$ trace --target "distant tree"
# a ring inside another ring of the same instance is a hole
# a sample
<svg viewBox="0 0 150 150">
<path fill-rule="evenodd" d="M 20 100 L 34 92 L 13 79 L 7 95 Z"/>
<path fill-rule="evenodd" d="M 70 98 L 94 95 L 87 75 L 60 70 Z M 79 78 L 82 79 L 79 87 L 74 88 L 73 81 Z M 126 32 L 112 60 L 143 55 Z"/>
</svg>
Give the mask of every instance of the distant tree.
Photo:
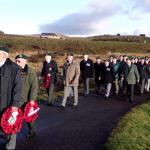
<svg viewBox="0 0 150 150">
<path fill-rule="evenodd" d="M 140 36 L 145 37 L 147 35 L 143 34 L 140 34 Z"/>
</svg>

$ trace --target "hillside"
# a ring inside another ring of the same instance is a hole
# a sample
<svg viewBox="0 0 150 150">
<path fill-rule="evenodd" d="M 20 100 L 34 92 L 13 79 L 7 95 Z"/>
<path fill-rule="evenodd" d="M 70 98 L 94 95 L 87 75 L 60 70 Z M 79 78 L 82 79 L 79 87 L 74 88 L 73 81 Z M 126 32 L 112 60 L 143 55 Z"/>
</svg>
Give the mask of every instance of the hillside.
<svg viewBox="0 0 150 150">
<path fill-rule="evenodd" d="M 150 38 L 146 37 L 135 37 L 137 36 L 130 37 L 131 41 L 125 41 L 124 39 L 130 38 L 127 36 L 99 36 L 95 37 L 79 38 L 69 38 L 69 37 L 64 40 L 46 39 L 42 39 L 38 38 L 38 35 L 30 36 L 7 35 L 1 35 L 0 38 L 0 45 L 8 45 L 9 48 L 11 48 L 11 52 L 16 52 L 21 51 L 25 52 L 26 51 L 34 51 L 38 52 L 47 51 L 51 51 L 58 54 L 63 55 L 68 50 L 73 49 L 75 53 L 79 54 L 83 54 L 84 51 L 88 51 L 92 54 L 105 54 L 109 52 L 113 52 L 112 53 L 116 52 L 129 53 L 127 52 L 145 53 L 150 52 L 150 41 L 149 43 Z"/>
</svg>

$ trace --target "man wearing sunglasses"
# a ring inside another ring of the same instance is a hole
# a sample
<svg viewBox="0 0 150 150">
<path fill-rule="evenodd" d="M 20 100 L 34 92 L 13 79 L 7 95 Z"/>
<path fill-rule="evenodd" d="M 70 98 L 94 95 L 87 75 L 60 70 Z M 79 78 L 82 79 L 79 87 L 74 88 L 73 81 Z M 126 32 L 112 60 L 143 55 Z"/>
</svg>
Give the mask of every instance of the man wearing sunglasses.
<svg viewBox="0 0 150 150">
<path fill-rule="evenodd" d="M 26 103 L 30 101 L 32 105 L 34 105 L 34 101 L 37 100 L 38 86 L 38 81 L 36 72 L 30 67 L 28 66 L 27 61 L 28 56 L 24 54 L 19 54 L 21 55 L 17 55 L 15 59 L 16 59 L 16 63 L 20 66 L 21 70 L 21 75 L 23 79 L 23 85 L 21 99 L 21 106 L 23 107 Z M 33 137 L 35 134 L 35 122 L 31 123 L 27 123 L 28 127 L 29 127 L 29 131 L 27 137 Z"/>
<path fill-rule="evenodd" d="M 8 48 L 4 46 L 0 46 L 0 115 L 9 107 L 13 108 L 12 109 L 12 113 L 18 112 L 19 102 L 21 99 L 21 93 L 20 95 L 22 88 L 22 80 L 19 67 L 13 62 L 8 58 L 9 49 Z M 15 149 L 16 145 L 16 134 L 12 134 L 10 135 L 6 135 L 7 139 L 6 146 L 5 145 L 6 150 L 11 150 Z M 3 135 L 3 133 L 0 129 L 0 135 Z"/>
</svg>

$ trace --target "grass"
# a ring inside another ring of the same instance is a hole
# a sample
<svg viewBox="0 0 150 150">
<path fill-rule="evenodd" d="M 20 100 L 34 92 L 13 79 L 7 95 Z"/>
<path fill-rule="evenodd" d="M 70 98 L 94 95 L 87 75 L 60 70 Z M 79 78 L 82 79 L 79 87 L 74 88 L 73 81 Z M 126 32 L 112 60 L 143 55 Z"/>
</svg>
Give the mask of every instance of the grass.
<svg viewBox="0 0 150 150">
<path fill-rule="evenodd" d="M 112 133 L 104 147 L 104 150 L 150 150 L 150 102 L 147 102 L 143 104 L 142 105 L 135 108 L 130 112 L 121 120 L 116 129 L 114 129 Z"/>
<path fill-rule="evenodd" d="M 137 53 L 145 52 L 149 52 L 150 48 L 150 43 L 131 42 L 113 41 L 93 41 L 92 39 L 84 38 L 67 38 L 66 40 L 46 39 L 42 39 L 35 37 L 12 36 L 7 35 L 3 36 L 0 36 L 0 45 L 5 45 L 7 44 L 11 49 L 11 51 L 12 53 L 17 52 L 25 52 L 29 51 L 36 52 L 41 52 L 44 50 L 52 51 L 52 52 L 58 54 L 56 55 L 64 56 L 64 52 L 66 52 L 66 50 L 73 49 L 76 54 L 83 54 L 84 51 L 87 51 L 92 54 L 106 54 L 111 51 L 112 52 L 122 52 L 126 53 L 131 52 L 139 52 Z"/>
</svg>

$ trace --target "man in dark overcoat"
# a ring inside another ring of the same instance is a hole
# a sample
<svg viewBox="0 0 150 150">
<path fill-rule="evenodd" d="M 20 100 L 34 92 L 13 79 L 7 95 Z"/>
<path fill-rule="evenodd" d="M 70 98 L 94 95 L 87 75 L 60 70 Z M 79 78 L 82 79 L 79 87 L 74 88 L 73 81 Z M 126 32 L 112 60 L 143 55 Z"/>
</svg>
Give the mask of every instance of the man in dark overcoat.
<svg viewBox="0 0 150 150">
<path fill-rule="evenodd" d="M 8 48 L 4 46 L 0 46 L 0 116 L 8 107 L 12 107 L 12 113 L 15 112 L 17 112 L 18 108 L 20 105 L 21 98 L 22 84 L 22 80 L 20 70 L 17 64 L 16 64 L 9 59 L 8 56 L 9 49 Z M 11 150 L 15 149 L 16 145 L 16 134 L 12 134 L 10 135 L 6 135 L 7 139 L 6 148 L 6 150 Z M 3 134 L 2 130 L 1 133 Z"/>
</svg>

